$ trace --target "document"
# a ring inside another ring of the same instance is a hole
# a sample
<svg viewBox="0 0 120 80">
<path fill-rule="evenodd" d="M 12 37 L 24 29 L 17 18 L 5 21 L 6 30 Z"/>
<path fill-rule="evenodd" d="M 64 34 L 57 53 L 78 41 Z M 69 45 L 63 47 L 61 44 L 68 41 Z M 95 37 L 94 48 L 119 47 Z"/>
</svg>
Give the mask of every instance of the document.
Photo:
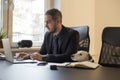
<svg viewBox="0 0 120 80">
<path fill-rule="evenodd" d="M 80 68 L 78 67 L 83 68 L 89 68 L 94 69 L 98 67 L 99 65 L 99 64 L 88 61 L 85 61 L 81 62 L 67 62 L 60 64 L 56 64 L 56 66 L 63 67 L 77 67 Z"/>
</svg>

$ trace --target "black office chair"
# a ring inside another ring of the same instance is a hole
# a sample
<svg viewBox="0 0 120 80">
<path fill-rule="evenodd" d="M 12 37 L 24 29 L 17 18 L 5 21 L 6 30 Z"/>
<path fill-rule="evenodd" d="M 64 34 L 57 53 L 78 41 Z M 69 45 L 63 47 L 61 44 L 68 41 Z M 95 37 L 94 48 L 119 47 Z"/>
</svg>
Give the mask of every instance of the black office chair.
<svg viewBox="0 0 120 80">
<path fill-rule="evenodd" d="M 104 66 L 116 66 L 120 67 L 120 27 L 108 27 L 104 28 L 102 35 L 102 44 L 100 56 L 99 60 L 99 64 L 100 64 Z"/>
<path fill-rule="evenodd" d="M 83 50 L 89 52 L 90 41 L 89 34 L 89 27 L 87 26 L 77 26 L 75 27 L 70 27 L 73 29 L 79 32 L 80 39 L 79 40 L 79 46 L 80 44 L 79 50 Z"/>
</svg>

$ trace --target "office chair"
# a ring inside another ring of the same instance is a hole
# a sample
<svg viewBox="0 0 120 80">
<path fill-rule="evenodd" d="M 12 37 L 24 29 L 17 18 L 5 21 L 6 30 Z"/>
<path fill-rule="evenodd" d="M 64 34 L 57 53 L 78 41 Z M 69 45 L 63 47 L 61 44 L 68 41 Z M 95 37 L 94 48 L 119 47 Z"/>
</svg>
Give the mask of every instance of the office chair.
<svg viewBox="0 0 120 80">
<path fill-rule="evenodd" d="M 89 34 L 89 27 L 87 26 L 78 26 L 74 27 L 70 27 L 73 29 L 79 32 L 80 40 L 79 38 L 79 43 L 80 47 L 79 45 L 79 50 L 83 50 L 89 52 L 90 41 Z"/>
<path fill-rule="evenodd" d="M 100 64 L 104 66 L 113 66 L 120 67 L 120 27 L 108 27 L 104 28 L 102 35 L 102 44 L 100 56 L 99 60 L 99 64 Z"/>
</svg>

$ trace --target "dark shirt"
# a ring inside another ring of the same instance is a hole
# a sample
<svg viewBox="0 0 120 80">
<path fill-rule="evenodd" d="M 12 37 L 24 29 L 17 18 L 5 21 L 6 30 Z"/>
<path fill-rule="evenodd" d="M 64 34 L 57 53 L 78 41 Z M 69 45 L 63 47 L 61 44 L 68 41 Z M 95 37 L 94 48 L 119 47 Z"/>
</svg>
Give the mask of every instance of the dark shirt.
<svg viewBox="0 0 120 80">
<path fill-rule="evenodd" d="M 40 54 L 45 55 L 43 58 L 44 61 L 51 62 L 68 62 L 72 61 L 71 59 L 71 55 L 77 52 L 79 45 L 79 33 L 76 31 L 70 28 L 69 28 L 62 26 L 62 29 L 59 34 L 55 36 L 54 34 L 53 36 L 53 33 L 48 32 L 47 31 L 45 35 L 43 44 L 39 52 Z M 57 47 L 55 47 L 55 45 L 54 38 L 57 37 Z"/>
</svg>

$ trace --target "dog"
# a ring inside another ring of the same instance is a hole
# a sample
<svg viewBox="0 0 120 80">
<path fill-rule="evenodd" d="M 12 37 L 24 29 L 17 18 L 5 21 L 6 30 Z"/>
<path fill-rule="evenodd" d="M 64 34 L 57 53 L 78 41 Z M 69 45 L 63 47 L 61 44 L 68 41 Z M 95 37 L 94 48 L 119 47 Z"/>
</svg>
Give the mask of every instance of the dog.
<svg viewBox="0 0 120 80">
<path fill-rule="evenodd" d="M 93 60 L 91 55 L 86 51 L 79 51 L 76 53 L 71 55 L 71 59 L 74 61 L 80 61 L 78 62 L 85 61 L 89 61 L 94 62 L 94 60 Z"/>
</svg>

